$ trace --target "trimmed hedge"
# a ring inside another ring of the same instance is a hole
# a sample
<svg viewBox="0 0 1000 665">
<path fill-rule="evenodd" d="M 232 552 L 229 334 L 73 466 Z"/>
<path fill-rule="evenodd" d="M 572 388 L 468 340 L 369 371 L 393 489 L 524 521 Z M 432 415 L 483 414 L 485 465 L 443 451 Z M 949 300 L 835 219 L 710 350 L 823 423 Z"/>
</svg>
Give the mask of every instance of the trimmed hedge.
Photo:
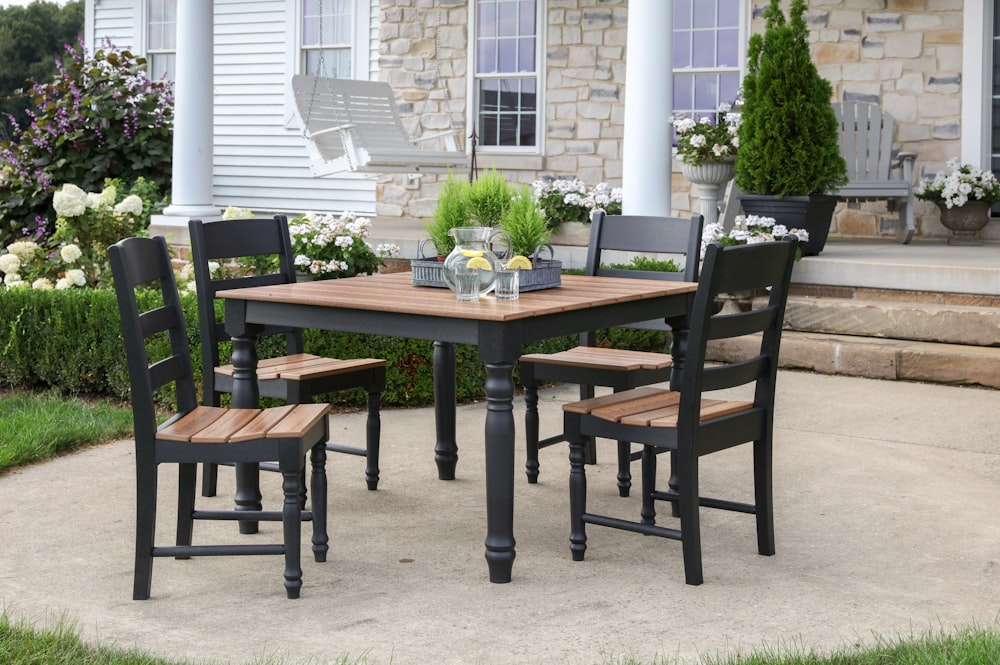
<svg viewBox="0 0 1000 665">
<path fill-rule="evenodd" d="M 114 291 L 107 289 L 74 289 L 58 291 L 15 289 L 0 292 L 0 386 L 35 390 L 57 390 L 65 394 L 106 395 L 120 400 L 129 398 L 128 376 Z M 433 343 L 429 341 L 315 330 L 305 332 L 305 351 L 335 358 L 368 357 L 386 358 L 389 366 L 383 404 L 387 406 L 421 406 L 433 403 Z M 456 345 L 457 399 L 463 402 L 482 398 L 486 372 L 474 346 Z M 664 350 L 668 338 L 663 332 L 626 329 L 602 330 L 599 337 L 612 345 L 624 348 Z M 189 343 L 198 379 L 200 358 L 200 341 L 195 294 L 181 293 Z M 530 344 L 525 352 L 552 352 L 569 348 L 577 343 L 575 334 Z M 366 396 L 359 390 L 325 397 L 338 403 L 364 404 Z M 169 349 L 166 339 L 156 341 L 150 348 L 150 357 L 162 357 Z M 260 347 L 261 358 L 274 353 L 264 342 Z M 152 304 L 159 294 L 152 291 L 145 295 Z M 163 404 L 170 404 L 172 395 L 162 395 Z"/>
</svg>

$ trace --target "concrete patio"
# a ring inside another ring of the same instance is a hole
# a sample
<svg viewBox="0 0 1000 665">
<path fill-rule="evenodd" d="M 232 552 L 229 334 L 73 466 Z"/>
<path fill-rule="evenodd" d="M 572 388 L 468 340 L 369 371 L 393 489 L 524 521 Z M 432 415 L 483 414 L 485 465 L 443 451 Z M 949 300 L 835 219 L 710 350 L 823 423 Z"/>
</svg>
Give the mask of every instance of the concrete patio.
<svg viewBox="0 0 1000 665">
<path fill-rule="evenodd" d="M 488 664 L 616 662 L 628 654 L 650 664 L 656 654 L 694 661 L 699 654 L 793 645 L 822 649 L 975 623 L 1000 629 L 1000 391 L 781 371 L 779 375 L 775 465 L 777 556 L 757 556 L 752 517 L 703 509 L 705 585 L 685 586 L 679 545 L 673 542 L 591 526 L 587 561 L 572 562 L 568 550 L 567 464 L 563 447 L 543 450 L 540 484 L 528 485 L 522 473 L 521 399 L 515 399 L 518 434 L 515 529 L 518 551 L 511 584 L 490 585 L 484 559 L 483 403 L 460 406 L 458 415 L 460 456 L 456 481 L 438 481 L 433 460 L 434 429 L 431 409 L 386 410 L 383 414 L 382 481 L 378 493 L 365 491 L 361 459 L 331 455 L 330 556 L 324 565 L 305 560 L 302 599 L 286 601 L 277 557 L 217 558 L 155 562 L 152 600 L 136 603 L 131 598 L 134 458 L 130 440 L 104 445 L 0 477 L 0 602 L 17 616 L 45 623 L 68 617 L 87 641 L 139 648 L 157 655 L 238 664 L 271 655 L 293 664 L 334 662 L 343 655 L 368 663 Z M 703 493 L 747 498 L 750 492 L 747 449 L 707 457 L 703 463 Z M 598 465 L 589 471 L 591 502 L 634 513 L 635 502 L 617 497 L 610 444 L 605 444 Z M 561 420 L 560 403 L 574 398 L 572 389 L 556 385 L 542 394 L 543 428 L 552 429 Z M 167 470 L 161 481 L 161 534 L 170 539 L 175 474 Z M 332 423 L 337 438 L 358 439 L 364 428 L 362 414 L 339 414 Z M 195 542 L 238 538 L 234 524 L 197 524 Z M 225 507 L 232 492 L 232 473 L 222 470 L 220 497 L 206 503 Z M 263 477 L 267 505 L 277 502 L 277 477 Z M 268 523 L 257 538 L 279 540 L 278 525 Z"/>
</svg>

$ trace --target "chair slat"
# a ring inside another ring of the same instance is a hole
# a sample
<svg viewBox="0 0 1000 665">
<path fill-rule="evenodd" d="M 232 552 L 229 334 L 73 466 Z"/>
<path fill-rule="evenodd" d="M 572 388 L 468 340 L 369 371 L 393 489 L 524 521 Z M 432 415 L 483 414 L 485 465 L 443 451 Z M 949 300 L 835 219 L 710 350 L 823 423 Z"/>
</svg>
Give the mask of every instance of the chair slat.
<svg viewBox="0 0 1000 665">
<path fill-rule="evenodd" d="M 230 435 L 229 440 L 233 443 L 237 443 L 266 438 L 268 432 L 292 412 L 295 405 L 288 404 L 280 406 L 269 408 L 260 412 L 258 416 Z"/>
<path fill-rule="evenodd" d="M 310 429 L 323 419 L 330 410 L 330 404 L 305 404 L 295 405 L 293 411 L 267 432 L 267 438 L 300 438 Z"/>
<path fill-rule="evenodd" d="M 225 414 L 197 433 L 192 435 L 190 439 L 191 443 L 202 444 L 223 444 L 230 443 L 232 435 L 260 414 L 260 409 L 228 409 Z"/>
<path fill-rule="evenodd" d="M 200 406 L 166 427 L 157 431 L 157 438 L 162 440 L 187 442 L 195 435 L 226 414 L 229 410 L 221 407 Z"/>
<path fill-rule="evenodd" d="M 638 397 L 642 397 L 662 392 L 662 389 L 656 388 L 649 385 L 633 389 L 569 403 L 563 405 L 563 410 L 574 413 L 585 414 L 591 413 L 593 409 L 616 404 L 627 402 Z"/>
<path fill-rule="evenodd" d="M 620 422 L 623 418 L 648 411 L 673 407 L 680 402 L 680 392 L 659 390 L 649 395 L 636 397 L 626 402 L 602 406 L 591 411 L 591 415 L 606 420 Z"/>
</svg>

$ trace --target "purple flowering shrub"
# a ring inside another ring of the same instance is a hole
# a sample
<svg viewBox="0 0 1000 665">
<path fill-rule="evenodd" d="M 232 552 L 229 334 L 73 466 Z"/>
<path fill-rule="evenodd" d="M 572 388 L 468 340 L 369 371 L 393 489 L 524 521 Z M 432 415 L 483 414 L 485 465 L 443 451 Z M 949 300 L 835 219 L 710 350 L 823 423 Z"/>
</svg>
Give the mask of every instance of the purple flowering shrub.
<svg viewBox="0 0 1000 665">
<path fill-rule="evenodd" d="M 48 83 L 35 83 L 25 94 L 32 100 L 27 112 L 31 124 L 22 128 L 9 116 L 14 129 L 11 141 L 0 142 L 0 229 L 0 246 L 24 236 L 43 236 L 51 234 L 56 218 L 52 205 L 52 192 L 64 183 L 71 183 L 86 191 L 101 191 L 105 178 L 118 178 L 131 183 L 141 176 L 163 192 L 168 192 L 171 172 L 173 103 L 171 83 L 149 81 L 145 69 L 145 60 L 126 51 L 117 51 L 109 44 L 89 58 L 82 43 L 67 46 L 67 57 L 58 63 L 58 74 Z"/>
</svg>

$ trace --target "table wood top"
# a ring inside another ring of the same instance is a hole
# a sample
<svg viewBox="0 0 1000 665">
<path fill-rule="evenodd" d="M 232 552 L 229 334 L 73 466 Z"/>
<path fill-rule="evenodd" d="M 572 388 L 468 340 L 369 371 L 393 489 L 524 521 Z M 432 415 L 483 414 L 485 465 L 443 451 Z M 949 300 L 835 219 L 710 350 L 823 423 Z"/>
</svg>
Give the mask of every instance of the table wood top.
<svg viewBox="0 0 1000 665">
<path fill-rule="evenodd" d="M 451 289 L 413 285 L 411 272 L 396 273 L 218 291 L 217 297 L 240 300 L 294 304 L 490 321 L 511 321 L 567 311 L 588 309 L 597 306 L 648 299 L 693 292 L 697 289 L 697 283 L 622 278 L 563 275 L 561 287 L 522 293 L 517 301 L 497 301 L 491 295 L 482 297 L 478 302 L 457 302 Z"/>
</svg>

